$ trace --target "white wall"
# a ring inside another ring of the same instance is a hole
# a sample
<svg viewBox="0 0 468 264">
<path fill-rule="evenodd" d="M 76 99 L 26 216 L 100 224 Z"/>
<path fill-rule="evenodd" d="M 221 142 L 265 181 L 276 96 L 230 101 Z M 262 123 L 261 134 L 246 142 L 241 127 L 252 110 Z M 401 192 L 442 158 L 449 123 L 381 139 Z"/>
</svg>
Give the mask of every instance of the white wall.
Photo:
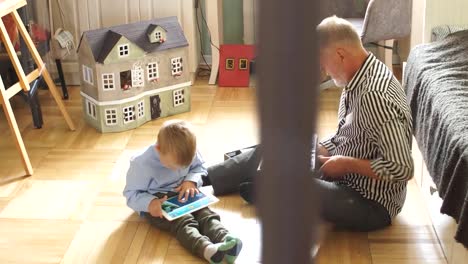
<svg viewBox="0 0 468 264">
<path fill-rule="evenodd" d="M 194 7 L 193 0 L 87 0 L 50 0 L 52 4 L 52 8 L 54 28 L 52 32 L 59 28 L 63 28 L 73 33 L 77 47 L 82 33 L 87 30 L 144 20 L 155 18 L 170 16 L 177 16 L 186 36 L 190 46 L 189 51 L 189 69 L 191 73 L 195 73 L 198 63 L 197 55 L 198 45 L 196 39 Z M 65 58 L 63 65 L 66 74 L 67 84 L 79 84 L 78 68 L 76 54 Z M 49 67 L 51 71 L 55 71 L 55 67 Z"/>
<path fill-rule="evenodd" d="M 419 44 L 430 42 L 432 28 L 441 25 L 468 25 L 468 16 L 465 14 L 468 10 L 468 0 L 412 0 L 412 28 L 410 37 L 405 39 L 399 40 L 400 48 L 400 56 L 403 61 L 405 61 L 411 49 L 415 46 Z"/>
<path fill-rule="evenodd" d="M 431 31 L 433 27 L 440 25 L 451 25 L 464 24 L 468 25 L 468 15 L 466 14 L 468 10 L 468 0 L 426 0 L 425 26 L 424 29 L 424 41 L 429 43 L 431 36 Z"/>
<path fill-rule="evenodd" d="M 415 45 L 423 43 L 424 37 L 424 30 L 425 10 L 426 0 L 413 0 L 412 15 L 412 27 L 410 43 L 411 41 L 411 47 L 414 47 Z"/>
<path fill-rule="evenodd" d="M 413 0 L 412 22 L 411 45 L 413 47 L 418 44 L 430 42 L 432 28 L 441 25 L 451 25 L 468 24 L 468 17 L 466 13 L 468 10 L 468 0 Z"/>
<path fill-rule="evenodd" d="M 244 44 L 252 45 L 256 43 L 256 39 L 255 28 L 257 24 L 257 9 L 258 1 L 254 0 L 243 0 L 243 13 L 244 35 Z"/>
</svg>

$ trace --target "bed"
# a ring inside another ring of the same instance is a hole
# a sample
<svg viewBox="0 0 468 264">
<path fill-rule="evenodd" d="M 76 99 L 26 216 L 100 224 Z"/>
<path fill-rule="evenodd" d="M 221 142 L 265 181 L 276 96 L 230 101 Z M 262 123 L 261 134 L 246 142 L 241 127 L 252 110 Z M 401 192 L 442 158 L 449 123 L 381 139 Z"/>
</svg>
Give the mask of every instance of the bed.
<svg viewBox="0 0 468 264">
<path fill-rule="evenodd" d="M 468 248 L 468 29 L 451 34 L 441 40 L 427 44 L 416 46 L 410 53 L 404 73 L 403 81 L 408 100 L 412 111 L 414 135 L 428 170 L 437 188 L 439 195 L 443 200 L 440 212 L 454 218 L 458 224 L 454 239 Z"/>
</svg>

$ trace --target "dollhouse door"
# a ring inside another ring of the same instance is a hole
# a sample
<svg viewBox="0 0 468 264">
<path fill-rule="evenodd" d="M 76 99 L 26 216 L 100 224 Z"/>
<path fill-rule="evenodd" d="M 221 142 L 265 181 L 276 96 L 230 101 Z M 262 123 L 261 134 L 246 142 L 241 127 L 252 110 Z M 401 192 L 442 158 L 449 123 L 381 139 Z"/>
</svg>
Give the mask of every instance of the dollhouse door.
<svg viewBox="0 0 468 264">
<path fill-rule="evenodd" d="M 161 115 L 161 109 L 160 104 L 161 100 L 159 95 L 155 95 L 150 97 L 150 101 L 151 117 L 152 120 L 155 119 L 159 118 Z"/>
</svg>

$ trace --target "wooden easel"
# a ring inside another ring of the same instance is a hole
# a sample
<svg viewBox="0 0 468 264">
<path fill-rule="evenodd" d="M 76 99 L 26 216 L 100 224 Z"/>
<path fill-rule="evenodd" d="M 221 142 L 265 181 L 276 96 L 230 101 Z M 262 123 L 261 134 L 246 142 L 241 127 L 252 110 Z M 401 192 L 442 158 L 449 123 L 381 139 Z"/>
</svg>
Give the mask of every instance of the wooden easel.
<svg viewBox="0 0 468 264">
<path fill-rule="evenodd" d="M 10 39 L 3 21 L 0 18 L 0 35 L 19 80 L 19 82 L 6 89 L 0 77 L 0 102 L 2 105 L 11 130 L 16 140 L 17 147 L 20 152 L 25 170 L 27 175 L 33 175 L 33 170 L 29 158 L 10 104 L 9 99 L 22 90 L 26 91 L 30 91 L 29 83 L 35 80 L 42 75 L 49 89 L 68 125 L 71 130 L 75 130 L 75 127 L 61 99 L 61 97 L 35 46 L 24 25 L 17 11 L 20 8 L 26 5 L 26 0 L 0 0 L 0 14 L 2 18 L 7 15 L 11 14 L 20 34 L 23 38 L 38 68 L 26 75 L 20 63 L 11 40 Z"/>
</svg>

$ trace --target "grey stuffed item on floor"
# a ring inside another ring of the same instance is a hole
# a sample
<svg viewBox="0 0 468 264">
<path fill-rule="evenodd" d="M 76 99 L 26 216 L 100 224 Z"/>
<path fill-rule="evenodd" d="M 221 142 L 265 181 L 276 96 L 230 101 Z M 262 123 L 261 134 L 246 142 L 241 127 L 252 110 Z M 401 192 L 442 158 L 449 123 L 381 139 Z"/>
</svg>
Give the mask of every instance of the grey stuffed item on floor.
<svg viewBox="0 0 468 264">
<path fill-rule="evenodd" d="M 258 166 L 261 158 L 260 147 L 257 146 L 256 148 L 242 153 L 232 158 L 230 158 L 222 162 L 209 167 L 208 170 L 208 177 L 213 187 L 214 193 L 216 195 L 221 195 L 233 193 L 238 193 L 240 184 L 244 182 L 251 182 L 256 175 Z"/>
</svg>

